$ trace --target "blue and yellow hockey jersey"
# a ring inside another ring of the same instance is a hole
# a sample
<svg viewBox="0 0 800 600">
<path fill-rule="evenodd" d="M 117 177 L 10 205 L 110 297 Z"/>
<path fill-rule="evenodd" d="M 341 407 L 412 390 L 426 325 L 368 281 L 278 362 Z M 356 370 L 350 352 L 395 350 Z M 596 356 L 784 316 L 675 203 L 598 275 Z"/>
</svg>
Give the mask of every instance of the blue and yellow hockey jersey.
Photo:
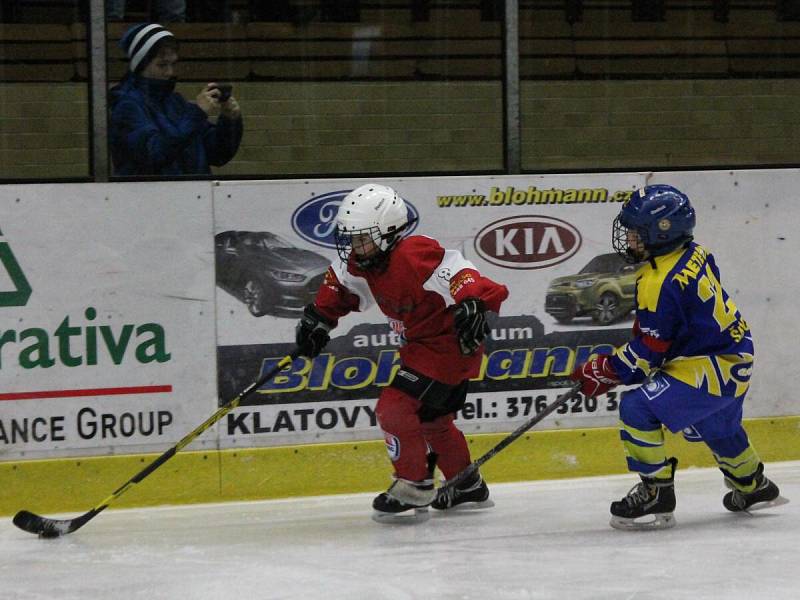
<svg viewBox="0 0 800 600">
<path fill-rule="evenodd" d="M 616 350 L 611 360 L 622 382 L 628 384 L 641 382 L 655 369 L 715 396 L 741 397 L 747 391 L 753 364 L 754 352 L 751 334 L 737 307 L 721 285 L 719 272 L 712 255 L 700 245 L 692 242 L 668 254 L 654 257 L 655 267 L 648 260 L 637 273 L 636 296 L 636 321 L 633 340 Z"/>
</svg>

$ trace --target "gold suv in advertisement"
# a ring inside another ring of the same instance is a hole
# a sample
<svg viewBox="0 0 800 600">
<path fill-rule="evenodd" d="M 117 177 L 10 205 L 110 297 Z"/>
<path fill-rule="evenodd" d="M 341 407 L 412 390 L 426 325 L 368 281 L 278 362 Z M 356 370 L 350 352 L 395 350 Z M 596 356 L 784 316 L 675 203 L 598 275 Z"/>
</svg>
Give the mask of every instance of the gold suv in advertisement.
<svg viewBox="0 0 800 600">
<path fill-rule="evenodd" d="M 595 324 L 609 325 L 626 316 L 634 307 L 636 273 L 641 264 L 627 264 L 616 252 L 595 256 L 578 274 L 556 278 L 550 282 L 545 301 L 545 311 L 560 323 L 570 323 L 575 317 L 590 316 Z"/>
</svg>

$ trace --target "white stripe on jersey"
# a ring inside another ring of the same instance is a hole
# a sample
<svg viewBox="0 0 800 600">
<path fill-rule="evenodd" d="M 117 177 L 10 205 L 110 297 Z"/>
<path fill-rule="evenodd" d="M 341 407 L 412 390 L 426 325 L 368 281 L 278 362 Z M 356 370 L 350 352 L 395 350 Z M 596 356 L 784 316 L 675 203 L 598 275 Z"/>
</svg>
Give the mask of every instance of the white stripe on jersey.
<svg viewBox="0 0 800 600">
<path fill-rule="evenodd" d="M 359 311 L 363 312 L 375 304 L 375 300 L 365 278 L 353 275 L 348 272 L 346 263 L 341 260 L 332 263 L 331 266 L 339 282 L 351 293 L 358 297 L 359 301 Z"/>
<path fill-rule="evenodd" d="M 468 260 L 457 250 L 452 250 L 446 249 L 441 262 L 428 279 L 422 286 L 426 290 L 438 294 L 444 299 L 446 307 L 452 306 L 455 302 L 450 293 L 450 281 L 454 275 L 463 270 L 469 268 L 477 271 L 475 265 Z"/>
</svg>

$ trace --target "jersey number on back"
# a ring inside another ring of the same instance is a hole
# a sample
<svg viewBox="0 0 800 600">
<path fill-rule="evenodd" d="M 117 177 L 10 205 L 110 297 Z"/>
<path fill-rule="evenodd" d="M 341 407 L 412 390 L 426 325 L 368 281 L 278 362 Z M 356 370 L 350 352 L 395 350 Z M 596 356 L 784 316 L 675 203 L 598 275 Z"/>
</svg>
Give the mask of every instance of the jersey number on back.
<svg viewBox="0 0 800 600">
<path fill-rule="evenodd" d="M 719 325 L 720 331 L 724 331 L 736 321 L 738 309 L 732 299 L 725 300 L 723 294 L 722 286 L 714 274 L 710 266 L 706 264 L 705 274 L 697 282 L 698 295 L 703 302 L 714 299 L 713 317 Z"/>
</svg>

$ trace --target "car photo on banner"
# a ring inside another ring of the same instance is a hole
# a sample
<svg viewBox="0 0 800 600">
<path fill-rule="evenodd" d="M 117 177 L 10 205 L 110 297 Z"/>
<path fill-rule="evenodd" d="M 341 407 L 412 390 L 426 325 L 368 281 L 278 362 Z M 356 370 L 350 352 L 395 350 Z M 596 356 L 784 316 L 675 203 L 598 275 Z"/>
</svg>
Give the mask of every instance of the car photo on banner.
<svg viewBox="0 0 800 600">
<path fill-rule="evenodd" d="M 545 298 L 545 312 L 561 324 L 569 324 L 576 318 L 590 316 L 593 323 L 604 326 L 613 324 L 623 319 L 634 309 L 636 274 L 641 264 L 632 264 L 625 262 L 616 252 L 595 256 L 576 274 L 554 278 L 550 283 Z"/>
<path fill-rule="evenodd" d="M 295 318 L 306 304 L 312 302 L 330 263 L 328 259 L 312 251 L 298 248 L 283 238 L 271 232 L 236 231 L 225 231 L 215 235 L 216 282 L 218 286 L 245 304 L 251 315 L 259 317 L 269 314 L 278 317 Z"/>
</svg>

